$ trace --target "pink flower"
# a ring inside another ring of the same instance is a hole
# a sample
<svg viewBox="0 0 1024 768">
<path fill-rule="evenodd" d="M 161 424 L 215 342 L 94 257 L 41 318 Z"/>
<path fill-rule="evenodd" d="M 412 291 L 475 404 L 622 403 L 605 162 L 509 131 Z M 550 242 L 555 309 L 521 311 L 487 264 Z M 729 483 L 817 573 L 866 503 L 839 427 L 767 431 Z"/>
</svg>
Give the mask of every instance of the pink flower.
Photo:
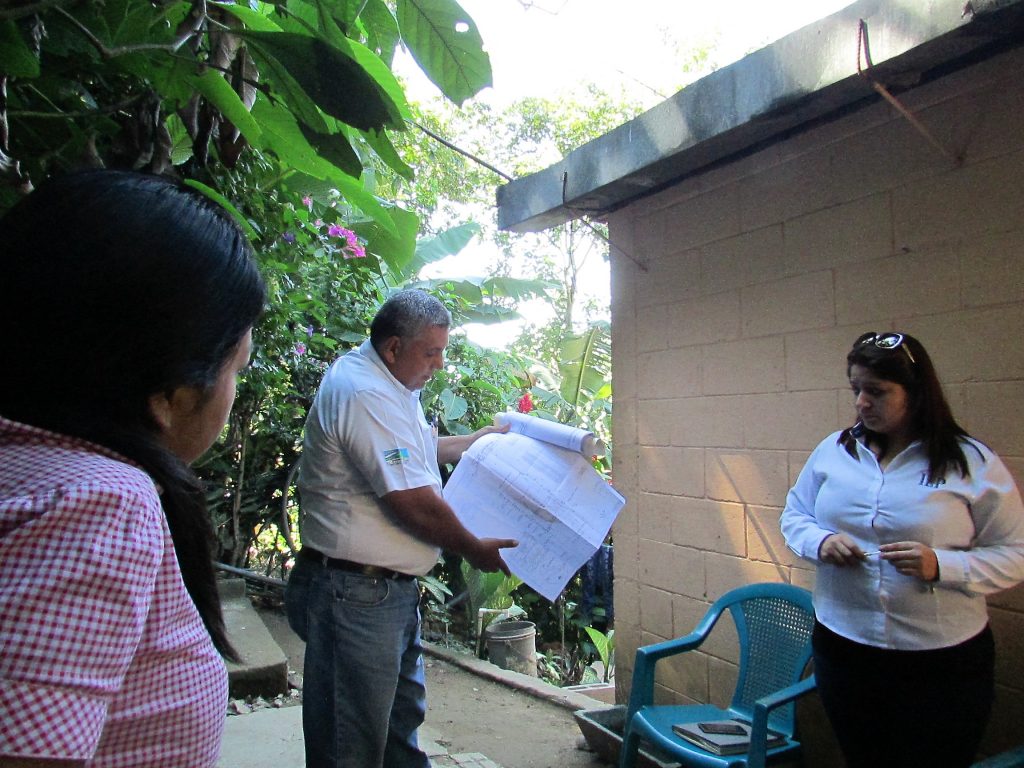
<svg viewBox="0 0 1024 768">
<path fill-rule="evenodd" d="M 295 343 L 294 350 L 297 356 L 301 356 L 305 354 L 307 349 L 305 345 L 301 342 Z"/>
<path fill-rule="evenodd" d="M 311 211 L 313 203 L 312 199 L 308 194 L 302 198 L 302 203 L 307 209 Z"/>
<path fill-rule="evenodd" d="M 534 404 L 532 399 L 532 395 L 528 390 L 518 399 L 517 408 L 520 413 L 528 413 L 534 410 Z"/>
<path fill-rule="evenodd" d="M 351 246 L 347 245 L 341 249 L 342 254 L 345 259 L 358 258 L 365 258 L 366 254 L 365 247 L 361 245 L 356 244 Z"/>
<path fill-rule="evenodd" d="M 313 223 L 316 228 L 319 228 L 323 226 L 324 222 L 319 218 L 317 218 Z"/>
</svg>

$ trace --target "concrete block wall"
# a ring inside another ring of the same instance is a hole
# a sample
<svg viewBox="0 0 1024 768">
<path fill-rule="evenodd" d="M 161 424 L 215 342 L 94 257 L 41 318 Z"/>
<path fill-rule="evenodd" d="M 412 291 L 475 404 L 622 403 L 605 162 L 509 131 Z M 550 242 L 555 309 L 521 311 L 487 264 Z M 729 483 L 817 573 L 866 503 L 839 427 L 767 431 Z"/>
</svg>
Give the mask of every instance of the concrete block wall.
<svg viewBox="0 0 1024 768">
<path fill-rule="evenodd" d="M 1016 49 L 898 95 L 946 150 L 941 152 L 882 100 L 620 209 L 610 216 L 615 407 L 615 483 L 629 500 L 614 528 L 619 701 L 626 701 L 636 646 L 687 633 L 715 597 L 736 586 L 757 581 L 782 581 L 813 588 L 814 568 L 786 550 L 777 523 L 786 494 L 812 448 L 829 432 L 853 422 L 853 409 L 843 363 L 850 344 L 864 330 L 903 330 L 920 338 L 933 356 L 958 420 L 999 453 L 1024 486 L 1024 52 Z M 1024 709 L 1024 587 L 991 598 L 990 613 L 998 644 L 998 703 L 983 749 L 990 754 L 1020 741 Z M 667 666 L 658 676 L 658 694 L 664 701 L 727 701 L 735 676 L 735 634 L 725 627 L 704 651 Z"/>
</svg>

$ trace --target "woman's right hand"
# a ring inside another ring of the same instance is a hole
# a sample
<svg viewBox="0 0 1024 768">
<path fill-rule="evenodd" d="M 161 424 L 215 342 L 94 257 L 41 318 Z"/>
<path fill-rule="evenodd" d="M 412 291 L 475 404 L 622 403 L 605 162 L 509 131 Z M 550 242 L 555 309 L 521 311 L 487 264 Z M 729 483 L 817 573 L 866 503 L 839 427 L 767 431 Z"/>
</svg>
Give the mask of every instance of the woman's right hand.
<svg viewBox="0 0 1024 768">
<path fill-rule="evenodd" d="M 842 567 L 858 564 L 866 558 L 865 554 L 852 538 L 842 533 L 835 533 L 825 538 L 819 548 L 818 556 L 821 561 Z"/>
</svg>

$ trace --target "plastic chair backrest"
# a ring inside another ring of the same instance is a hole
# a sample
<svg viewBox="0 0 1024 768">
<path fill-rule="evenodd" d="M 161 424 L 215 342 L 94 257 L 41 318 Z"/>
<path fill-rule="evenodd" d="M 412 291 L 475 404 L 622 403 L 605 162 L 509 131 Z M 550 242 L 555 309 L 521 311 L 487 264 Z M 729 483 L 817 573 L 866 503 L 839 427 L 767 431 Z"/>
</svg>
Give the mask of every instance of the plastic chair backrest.
<svg viewBox="0 0 1024 768">
<path fill-rule="evenodd" d="M 739 675 L 731 707 L 747 717 L 752 717 L 754 701 L 797 682 L 802 676 L 812 654 L 810 640 L 814 622 L 814 616 L 810 593 L 800 588 L 785 584 L 754 584 L 734 590 L 723 597 L 732 616 L 739 636 L 740 654 Z M 790 704 L 772 710 L 768 726 L 790 735 L 793 731 L 794 705 Z"/>
</svg>

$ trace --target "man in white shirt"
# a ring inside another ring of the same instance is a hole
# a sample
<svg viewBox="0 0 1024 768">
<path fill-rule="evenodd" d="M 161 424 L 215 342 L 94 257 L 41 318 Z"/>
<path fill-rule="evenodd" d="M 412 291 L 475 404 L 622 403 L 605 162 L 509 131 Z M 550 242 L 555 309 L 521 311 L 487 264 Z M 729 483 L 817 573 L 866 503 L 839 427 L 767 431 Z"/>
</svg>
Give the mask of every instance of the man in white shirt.
<svg viewBox="0 0 1024 768">
<path fill-rule="evenodd" d="M 489 426 L 470 435 L 440 438 L 424 417 L 418 391 L 443 367 L 451 317 L 440 301 L 419 290 L 405 290 L 386 301 L 373 320 L 370 339 L 334 362 L 327 372 L 308 415 L 299 485 L 302 502 L 302 548 L 285 596 L 291 625 L 305 642 L 303 718 L 307 768 L 429 768 L 428 758 L 418 747 L 416 733 L 425 716 L 425 692 L 419 629 L 417 578 L 435 565 L 441 548 L 463 556 L 478 570 L 509 572 L 499 550 L 517 545 L 512 539 L 477 539 L 462 525 L 442 497 L 439 463 L 454 463 L 479 436 L 500 430 Z"/>
</svg>

